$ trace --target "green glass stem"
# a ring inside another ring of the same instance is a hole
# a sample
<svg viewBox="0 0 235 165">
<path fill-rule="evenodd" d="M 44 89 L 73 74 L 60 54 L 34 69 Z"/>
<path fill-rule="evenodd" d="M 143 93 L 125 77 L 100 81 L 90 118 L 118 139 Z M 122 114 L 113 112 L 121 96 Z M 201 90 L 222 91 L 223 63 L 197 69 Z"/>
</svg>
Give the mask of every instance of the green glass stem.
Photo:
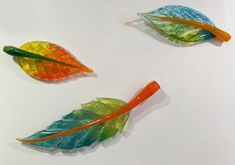
<svg viewBox="0 0 235 165">
<path fill-rule="evenodd" d="M 32 58 L 45 61 L 51 62 L 64 65 L 77 68 L 81 68 L 78 66 L 77 66 L 66 63 L 50 58 L 36 54 L 23 50 L 13 46 L 4 46 L 3 51 L 8 54 L 8 55 L 21 57 Z"/>
</svg>

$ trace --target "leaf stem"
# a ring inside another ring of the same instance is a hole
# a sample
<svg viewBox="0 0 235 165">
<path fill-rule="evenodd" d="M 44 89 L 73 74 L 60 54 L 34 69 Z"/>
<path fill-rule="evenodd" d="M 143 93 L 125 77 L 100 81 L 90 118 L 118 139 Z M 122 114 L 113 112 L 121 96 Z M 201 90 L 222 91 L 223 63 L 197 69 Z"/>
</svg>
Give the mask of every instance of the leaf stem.
<svg viewBox="0 0 235 165">
<path fill-rule="evenodd" d="M 159 84 L 155 81 L 153 81 L 147 85 L 143 90 L 128 103 L 116 111 L 110 114 L 104 116 L 98 119 L 88 123 L 81 126 L 70 129 L 59 133 L 36 139 L 30 139 L 32 140 L 24 139 L 16 139 L 19 141 L 25 143 L 33 143 L 45 141 L 54 139 L 60 137 L 68 135 L 76 132 L 90 127 L 98 124 L 103 123 L 107 121 L 115 118 L 129 111 L 147 99 L 160 89 L 160 88 Z"/>
<path fill-rule="evenodd" d="M 33 53 L 17 48 L 13 46 L 4 46 L 3 51 L 8 54 L 12 56 L 24 57 L 28 58 L 32 58 L 45 61 L 51 62 L 64 65 L 67 66 L 76 68 L 85 69 L 82 66 L 78 66 L 66 63 L 50 58 L 37 54 Z M 91 71 L 92 73 L 92 70 Z"/>
<path fill-rule="evenodd" d="M 177 23 L 181 23 L 197 27 L 208 31 L 215 35 L 218 40 L 222 42 L 226 42 L 230 40 L 231 39 L 231 35 L 228 33 L 218 28 L 202 22 L 194 21 L 185 19 L 169 17 L 155 16 L 154 17 L 154 18 L 158 18 L 163 20 L 177 22 Z"/>
</svg>

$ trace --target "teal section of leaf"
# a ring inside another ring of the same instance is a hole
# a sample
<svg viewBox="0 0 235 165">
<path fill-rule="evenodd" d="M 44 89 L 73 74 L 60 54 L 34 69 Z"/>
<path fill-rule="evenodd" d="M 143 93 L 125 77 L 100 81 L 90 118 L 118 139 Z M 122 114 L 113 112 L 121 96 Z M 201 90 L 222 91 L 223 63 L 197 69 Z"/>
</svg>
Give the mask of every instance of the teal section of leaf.
<svg viewBox="0 0 235 165">
<path fill-rule="evenodd" d="M 30 145 L 41 148 L 49 150 L 60 149 L 75 149 L 90 145 L 96 142 L 100 142 L 116 135 L 117 133 L 122 131 L 128 119 L 129 113 L 120 116 L 114 119 L 98 125 L 96 125 L 69 135 L 42 142 L 32 143 Z M 126 104 L 126 103 L 118 99 L 108 98 L 96 98 L 98 99 L 85 104 L 82 104 L 82 108 L 78 110 L 75 110 L 65 116 L 60 120 L 54 122 L 44 130 L 38 132 L 25 139 L 36 139 L 44 137 L 58 133 L 76 127 L 80 126 L 95 120 L 103 116 L 111 113 L 115 111 L 121 107 Z"/>
<path fill-rule="evenodd" d="M 214 38 L 215 36 L 211 33 L 205 30 L 192 26 L 180 23 L 178 23 L 170 21 L 162 20 L 158 18 L 156 18 L 156 16 L 169 17 L 178 18 L 196 21 L 202 22 L 208 24 L 212 26 L 214 26 L 213 22 L 206 16 L 200 12 L 191 8 L 183 6 L 175 5 L 170 5 L 148 12 L 142 13 L 138 13 L 139 16 L 144 19 L 147 23 L 161 34 L 167 38 L 177 43 L 184 44 L 193 44 Z"/>
</svg>

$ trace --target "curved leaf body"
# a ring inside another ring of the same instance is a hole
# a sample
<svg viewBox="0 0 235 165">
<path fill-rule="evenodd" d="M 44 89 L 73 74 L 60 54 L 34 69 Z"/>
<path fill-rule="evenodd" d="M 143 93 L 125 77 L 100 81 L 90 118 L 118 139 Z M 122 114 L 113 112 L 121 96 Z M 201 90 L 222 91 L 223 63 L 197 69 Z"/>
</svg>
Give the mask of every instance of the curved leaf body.
<svg viewBox="0 0 235 165">
<path fill-rule="evenodd" d="M 58 63 L 57 63 L 50 61 L 33 58 L 15 56 L 16 61 L 22 68 L 26 73 L 35 78 L 42 80 L 58 80 L 78 73 L 91 72 L 93 71 L 87 67 L 79 62 L 72 54 L 63 48 L 55 44 L 49 42 L 41 41 L 34 41 L 25 44 L 20 47 L 20 49 L 25 51 L 46 57 L 69 65 L 65 65 Z"/>
<path fill-rule="evenodd" d="M 117 132 L 121 132 L 126 123 L 128 119 L 129 113 L 127 113 L 101 124 L 93 126 L 66 136 L 56 138 L 51 140 L 34 143 L 30 143 L 29 145 L 49 150 L 60 149 L 76 149 L 81 147 L 88 146 L 96 142 L 100 142 L 116 135 Z M 95 120 L 103 116 L 111 113 L 115 111 L 127 103 L 120 100 L 111 98 L 97 98 L 97 100 L 84 104 L 82 104 L 82 108 L 78 110 L 75 110 L 65 116 L 60 120 L 56 121 L 44 130 L 38 132 L 31 136 L 25 139 L 36 139 L 44 137 L 58 133 L 76 127 L 80 126 Z"/>
<path fill-rule="evenodd" d="M 212 33 L 203 29 L 193 26 L 181 23 L 179 23 L 171 21 L 159 19 L 158 17 L 166 17 L 179 18 L 187 20 L 191 20 L 199 22 L 202 22 L 212 26 L 215 26 L 213 22 L 206 16 L 200 12 L 191 8 L 183 6 L 175 5 L 170 5 L 148 12 L 142 13 L 138 13 L 138 15 L 142 18 L 161 34 L 167 38 L 175 42 L 175 43 L 186 44 L 193 44 L 207 40 L 215 37 Z"/>
</svg>

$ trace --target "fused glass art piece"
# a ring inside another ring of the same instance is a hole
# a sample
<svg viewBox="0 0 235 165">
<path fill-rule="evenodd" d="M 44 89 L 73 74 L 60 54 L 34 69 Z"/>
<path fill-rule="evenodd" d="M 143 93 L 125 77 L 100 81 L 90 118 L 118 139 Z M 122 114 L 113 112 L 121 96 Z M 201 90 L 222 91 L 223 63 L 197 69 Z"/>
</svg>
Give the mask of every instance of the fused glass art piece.
<svg viewBox="0 0 235 165">
<path fill-rule="evenodd" d="M 50 126 L 45 129 L 34 134 L 33 135 L 23 139 L 16 139 L 23 143 L 34 147 L 43 149 L 51 151 L 57 149 L 67 150 L 76 149 L 86 146 L 88 146 L 94 143 L 98 143 L 105 140 L 115 136 L 117 133 L 122 131 L 128 119 L 129 113 L 131 109 L 132 109 L 145 100 L 153 95 L 157 91 L 161 88 L 154 80 L 146 86 L 143 90 L 128 103 L 118 99 L 108 98 L 98 98 L 95 100 L 85 104 L 81 104 L 81 109 L 75 110 L 70 113 L 66 115 L 60 120 L 53 122 Z"/>
<path fill-rule="evenodd" d="M 33 41 L 25 44 L 18 48 L 11 46 L 4 46 L 3 51 L 10 55 L 14 56 L 15 61 L 16 61 L 27 74 L 37 79 L 50 81 L 51 80 L 59 80 L 76 74 L 93 72 L 92 70 L 81 63 L 69 52 L 60 46 L 49 42 L 41 41 Z"/>
<path fill-rule="evenodd" d="M 168 39 L 180 44 L 194 44 L 214 38 L 218 39 L 219 41 L 223 42 L 230 41 L 231 35 L 224 31 L 216 27 L 212 21 L 208 17 L 202 13 L 198 11 L 188 7 L 176 5 L 169 5 L 149 12 L 139 13 L 137 14 L 143 19 L 153 28 Z"/>
</svg>

